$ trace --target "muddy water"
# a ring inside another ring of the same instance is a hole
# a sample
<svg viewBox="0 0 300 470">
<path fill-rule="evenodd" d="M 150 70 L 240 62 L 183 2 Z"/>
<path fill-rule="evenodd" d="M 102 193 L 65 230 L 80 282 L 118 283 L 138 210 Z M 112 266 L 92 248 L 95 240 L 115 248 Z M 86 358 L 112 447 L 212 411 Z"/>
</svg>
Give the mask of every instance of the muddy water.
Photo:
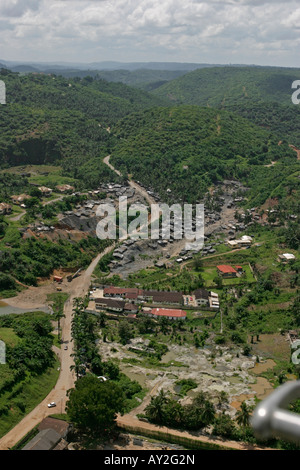
<svg viewBox="0 0 300 470">
<path fill-rule="evenodd" d="M 273 390 L 273 388 L 269 381 L 263 377 L 257 377 L 257 383 L 255 384 L 251 384 L 250 387 L 255 393 L 255 395 L 258 399 L 262 399 L 269 395 Z"/>
<path fill-rule="evenodd" d="M 132 380 L 136 380 L 142 387 L 145 387 L 147 378 L 144 374 L 139 373 L 135 373 L 130 370 L 131 367 L 121 366 L 121 371 Z"/>
<path fill-rule="evenodd" d="M 275 367 L 276 365 L 276 364 L 273 360 L 269 359 L 262 363 L 256 363 L 254 368 L 250 370 L 255 374 L 259 374 L 264 372 Z"/>
<path fill-rule="evenodd" d="M 170 363 L 168 362 L 173 361 L 177 360 L 177 356 L 176 355 L 173 351 L 171 351 L 167 352 L 163 357 L 162 356 L 161 363 Z"/>
<path fill-rule="evenodd" d="M 250 384 L 249 388 L 253 391 L 248 394 L 243 394 L 233 397 L 232 398 L 231 406 L 237 409 L 239 409 L 242 402 L 251 398 L 255 397 L 260 400 L 266 398 L 274 390 L 272 386 L 266 378 L 257 376 L 255 384 Z M 255 374 L 259 374 L 273 368 L 277 364 L 273 360 L 269 359 L 262 363 L 256 363 L 255 367 L 250 370 Z M 228 380 L 232 381 L 233 377 Z"/>
<path fill-rule="evenodd" d="M 33 308 L 27 309 L 15 307 L 12 307 L 6 304 L 3 303 L 5 302 L 1 302 L 0 307 L 0 315 L 16 314 L 20 314 L 29 312 L 33 312 L 42 311 L 46 313 L 51 313 L 51 310 L 47 307 Z"/>
</svg>

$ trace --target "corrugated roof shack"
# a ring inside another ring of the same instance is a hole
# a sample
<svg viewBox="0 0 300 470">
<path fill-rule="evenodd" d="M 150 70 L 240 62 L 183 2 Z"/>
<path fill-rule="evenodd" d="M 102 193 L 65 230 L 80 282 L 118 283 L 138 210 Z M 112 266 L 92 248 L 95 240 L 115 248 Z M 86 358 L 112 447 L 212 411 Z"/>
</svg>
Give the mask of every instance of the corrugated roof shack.
<svg viewBox="0 0 300 470">
<path fill-rule="evenodd" d="M 22 450 L 65 450 L 68 444 L 66 439 L 70 426 L 66 421 L 61 420 L 48 417 L 47 416 L 40 424 L 38 428 L 39 433 L 34 437 L 24 446 Z"/>
</svg>

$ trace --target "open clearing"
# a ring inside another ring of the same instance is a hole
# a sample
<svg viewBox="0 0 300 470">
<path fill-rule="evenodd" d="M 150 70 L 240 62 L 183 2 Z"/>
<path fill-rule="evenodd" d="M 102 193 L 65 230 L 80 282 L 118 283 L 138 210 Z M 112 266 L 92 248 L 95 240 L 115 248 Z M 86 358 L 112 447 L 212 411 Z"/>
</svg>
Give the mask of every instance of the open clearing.
<svg viewBox="0 0 300 470">
<path fill-rule="evenodd" d="M 100 352 L 104 360 L 113 359 L 119 362 L 122 372 L 132 379 L 136 380 L 147 389 L 148 393 L 143 402 L 129 414 L 134 416 L 144 411 L 152 396 L 156 395 L 161 389 L 174 395 L 184 403 L 189 403 L 195 394 L 200 391 L 208 392 L 216 402 L 221 391 L 225 391 L 230 399 L 225 407 L 227 411 L 233 418 L 242 401 L 247 400 L 254 404 L 255 395 L 260 399 L 268 395 L 272 389 L 272 385 L 265 379 L 257 375 L 258 369 L 254 357 L 245 357 L 237 347 L 231 348 L 218 346 L 212 349 L 208 348 L 201 349 L 169 344 L 169 350 L 163 357 L 158 365 L 152 366 L 140 356 L 127 349 L 133 346 L 138 347 L 144 343 L 144 338 L 134 338 L 129 344 L 123 346 L 115 342 L 101 343 Z M 183 399 L 178 393 L 177 380 L 192 379 L 197 383 L 197 388 L 189 391 Z M 259 367 L 272 368 L 276 363 L 264 361 L 259 363 Z"/>
</svg>

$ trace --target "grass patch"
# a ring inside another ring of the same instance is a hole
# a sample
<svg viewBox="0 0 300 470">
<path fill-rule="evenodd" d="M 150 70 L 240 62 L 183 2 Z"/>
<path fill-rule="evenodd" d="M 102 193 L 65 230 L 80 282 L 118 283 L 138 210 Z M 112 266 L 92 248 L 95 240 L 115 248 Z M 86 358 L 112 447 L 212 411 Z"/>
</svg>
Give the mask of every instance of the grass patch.
<svg viewBox="0 0 300 470">
<path fill-rule="evenodd" d="M 176 389 L 176 393 L 182 396 L 183 397 L 191 390 L 197 387 L 198 385 L 194 380 L 190 379 L 183 379 L 175 382 Z"/>
<path fill-rule="evenodd" d="M 69 294 L 64 292 L 59 292 L 57 293 L 53 293 L 47 294 L 47 301 L 50 302 L 55 302 L 60 299 L 65 303 L 69 296 Z"/>
<path fill-rule="evenodd" d="M 1 327 L 0 330 L 0 340 L 2 340 L 5 344 L 10 346 L 13 347 L 20 341 L 20 338 L 17 336 L 12 328 Z"/>
</svg>

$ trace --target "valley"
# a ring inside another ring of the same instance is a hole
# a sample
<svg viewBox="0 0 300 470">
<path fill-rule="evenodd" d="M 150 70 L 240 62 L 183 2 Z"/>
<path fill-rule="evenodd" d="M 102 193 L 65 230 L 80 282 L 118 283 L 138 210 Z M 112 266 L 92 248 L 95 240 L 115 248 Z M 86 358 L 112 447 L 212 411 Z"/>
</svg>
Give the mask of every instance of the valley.
<svg viewBox="0 0 300 470">
<path fill-rule="evenodd" d="M 71 77 L 3 71 L 1 77 L 7 81 L 9 107 L 0 107 L 2 126 L 0 137 L 0 340 L 15 331 L 13 340 L 32 350 L 23 338 L 26 321 L 33 315 L 33 328 L 48 329 L 50 320 L 53 358 L 60 362 L 56 385 L 46 390 L 39 404 L 23 410 L 18 424 L 11 417 L 20 406 L 25 380 L 16 345 L 9 346 L 5 374 L 0 372 L 0 415 L 5 416 L 5 428 L 1 429 L 0 449 L 12 448 L 38 423 L 54 412 L 46 404 L 56 402 L 58 414 L 72 421 L 71 397 L 85 381 L 104 378 L 101 382 L 119 390 L 124 400 L 123 412 L 115 411 L 115 422 L 129 433 L 135 428 L 158 432 L 160 427 L 188 434 L 185 438 L 230 448 L 248 446 L 285 448 L 286 443 L 276 439 L 263 442 L 255 439 L 250 424 L 250 417 L 256 405 L 281 384 L 299 378 L 299 367 L 291 361 L 291 345 L 299 336 L 299 146 L 297 130 L 299 111 L 287 103 L 284 83 L 298 76 L 299 70 L 220 67 L 200 69 L 175 76 L 153 74 L 153 87 L 148 84 L 150 92 L 94 76 Z M 153 204 L 204 204 L 204 244 L 193 249 L 184 238 L 176 240 L 173 219 L 169 238 L 160 233 L 159 239 L 101 239 L 97 236 L 98 208 L 105 203 L 115 210 L 119 230 L 119 202 L 122 195 L 133 206 L 139 203 L 150 209 Z M 223 88 L 217 96 L 213 90 L 221 83 Z M 11 395 L 7 391 L 8 376 L 11 381 Z"/>
</svg>

